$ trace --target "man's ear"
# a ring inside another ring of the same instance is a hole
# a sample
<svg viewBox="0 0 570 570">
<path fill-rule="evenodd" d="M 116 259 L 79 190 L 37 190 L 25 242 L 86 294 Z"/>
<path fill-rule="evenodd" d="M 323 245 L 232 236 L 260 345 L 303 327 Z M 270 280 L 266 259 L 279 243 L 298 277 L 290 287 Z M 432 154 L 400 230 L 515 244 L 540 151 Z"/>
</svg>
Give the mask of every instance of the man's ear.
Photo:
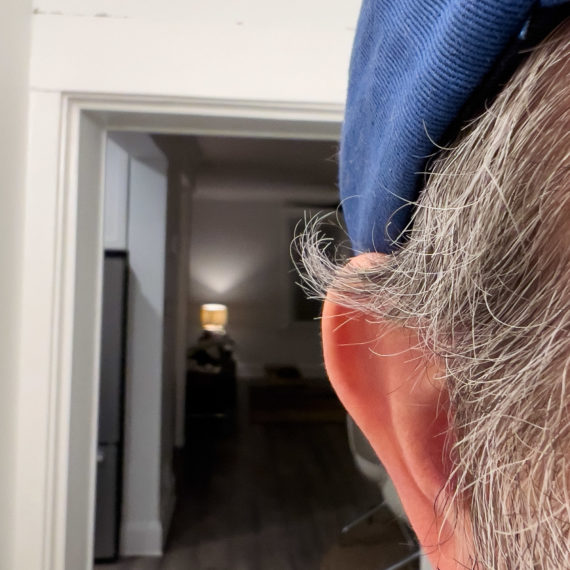
<svg viewBox="0 0 570 570">
<path fill-rule="evenodd" d="M 426 357 L 418 345 L 415 332 L 342 307 L 329 295 L 324 304 L 322 326 L 325 363 L 329 377 L 342 403 L 366 436 L 389 474 L 398 492 L 407 515 L 434 568 L 447 569 L 469 567 L 464 529 L 451 511 L 451 520 L 445 521 L 441 511 L 446 501 L 442 495 L 450 467 L 446 452 L 449 407 L 446 390 L 438 379 L 439 365 Z M 356 259 L 359 265 L 369 263 L 377 254 L 367 255 Z"/>
</svg>

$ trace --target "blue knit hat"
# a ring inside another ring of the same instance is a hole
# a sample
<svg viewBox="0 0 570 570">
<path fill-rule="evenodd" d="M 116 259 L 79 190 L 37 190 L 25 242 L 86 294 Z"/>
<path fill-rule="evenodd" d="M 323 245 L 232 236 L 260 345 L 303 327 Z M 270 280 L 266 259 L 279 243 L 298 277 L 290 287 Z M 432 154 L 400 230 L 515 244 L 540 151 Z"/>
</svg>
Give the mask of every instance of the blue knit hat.
<svg viewBox="0 0 570 570">
<path fill-rule="evenodd" d="M 568 0 L 363 0 L 352 54 L 346 110 L 341 142 L 339 178 L 343 211 L 354 250 L 390 253 L 404 240 L 413 210 L 413 205 L 424 182 L 429 158 L 455 134 L 463 119 L 473 117 L 499 90 L 520 62 L 525 49 L 543 39 L 568 13 Z"/>
</svg>

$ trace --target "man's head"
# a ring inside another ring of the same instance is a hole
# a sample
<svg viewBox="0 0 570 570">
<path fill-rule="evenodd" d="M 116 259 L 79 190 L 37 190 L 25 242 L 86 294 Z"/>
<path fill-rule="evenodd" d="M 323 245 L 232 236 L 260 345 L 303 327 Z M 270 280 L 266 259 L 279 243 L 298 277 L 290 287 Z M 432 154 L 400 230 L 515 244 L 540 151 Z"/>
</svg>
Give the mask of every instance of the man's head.
<svg viewBox="0 0 570 570">
<path fill-rule="evenodd" d="M 371 253 L 356 257 L 340 270 L 322 254 L 317 234 L 307 234 L 304 255 L 311 285 L 328 293 L 323 315 L 323 342 L 328 373 L 344 404 L 369 439 L 393 479 L 407 514 L 433 564 L 442 568 L 551 569 L 570 568 L 570 240 L 570 22 L 566 21 L 532 53 L 489 107 L 462 132 L 455 143 L 441 152 L 417 201 L 408 238 L 390 255 Z"/>
</svg>

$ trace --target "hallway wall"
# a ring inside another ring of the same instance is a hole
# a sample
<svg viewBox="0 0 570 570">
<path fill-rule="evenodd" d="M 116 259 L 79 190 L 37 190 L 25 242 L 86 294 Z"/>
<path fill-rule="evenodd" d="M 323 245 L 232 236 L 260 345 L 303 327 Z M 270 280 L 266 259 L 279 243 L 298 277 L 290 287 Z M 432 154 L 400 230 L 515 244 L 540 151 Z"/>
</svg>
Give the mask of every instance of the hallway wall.
<svg viewBox="0 0 570 570">
<path fill-rule="evenodd" d="M 305 188 L 288 183 L 278 184 L 275 180 L 235 179 L 222 173 L 198 178 L 192 209 L 189 266 L 190 272 L 189 343 L 194 342 L 200 333 L 199 322 L 199 308 L 201 303 L 216 302 L 227 304 L 229 312 L 228 332 L 235 341 L 239 376 L 258 377 L 263 375 L 265 364 L 289 364 L 297 366 L 305 376 L 324 376 L 319 331 L 321 321 L 297 321 L 293 313 L 293 290 L 292 266 L 290 261 L 291 221 L 303 217 L 304 207 L 291 205 L 292 196 L 300 203 L 316 196 L 315 188 L 309 185 Z M 331 202 L 337 197 L 335 188 L 317 187 L 325 197 L 328 189 Z"/>
<path fill-rule="evenodd" d="M 105 244 L 107 248 L 128 250 L 129 270 L 127 329 L 123 494 L 120 554 L 125 555 L 159 555 L 169 526 L 175 499 L 172 460 L 174 437 L 175 379 L 169 374 L 164 362 L 170 355 L 165 349 L 164 339 L 176 329 L 175 315 L 165 300 L 166 277 L 169 258 L 165 256 L 168 233 L 168 200 L 176 197 L 167 186 L 168 160 L 149 135 L 139 133 L 115 132 L 110 135 L 107 146 L 105 224 Z"/>
<path fill-rule="evenodd" d="M 2 272 L 0 283 L 0 454 L 1 462 L 0 483 L 0 568 L 12 568 L 11 545 L 13 522 L 13 503 L 15 475 L 15 400 L 17 396 L 17 378 L 20 292 L 21 288 L 21 263 L 23 204 L 25 176 L 27 130 L 29 54 L 30 48 L 31 2 L 26 0 L 3 0 L 0 22 L 0 76 L 2 80 L 2 89 L 0 111 L 0 123 L 2 131 L 0 142 L 0 224 L 2 230 L 2 239 L 0 243 L 0 265 Z"/>
</svg>

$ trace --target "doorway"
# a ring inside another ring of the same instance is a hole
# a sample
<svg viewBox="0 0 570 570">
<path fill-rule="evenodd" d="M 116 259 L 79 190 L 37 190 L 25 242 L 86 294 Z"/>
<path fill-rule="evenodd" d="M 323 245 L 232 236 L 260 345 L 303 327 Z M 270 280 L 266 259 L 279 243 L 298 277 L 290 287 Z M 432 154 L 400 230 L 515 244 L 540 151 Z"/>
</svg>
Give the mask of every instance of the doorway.
<svg viewBox="0 0 570 570">
<path fill-rule="evenodd" d="M 141 133 L 111 132 L 107 141 L 104 208 L 105 284 L 110 261 L 120 253 L 129 266 L 127 369 L 124 389 L 101 395 L 100 409 L 124 407 L 107 401 L 126 393 L 125 446 L 119 435 L 99 439 L 98 455 L 117 448 L 124 449 L 123 505 L 120 549 L 113 545 L 112 528 L 103 529 L 100 521 L 110 521 L 99 512 L 101 505 L 113 500 L 113 477 L 107 490 L 100 489 L 106 462 L 99 462 L 95 560 L 108 562 L 119 554 L 131 557 L 120 569 L 136 567 L 143 562 L 132 557 L 159 555 L 170 526 L 173 500 L 172 469 L 173 423 L 176 429 L 179 464 L 178 507 L 164 562 L 169 567 L 228 567 L 230 554 L 243 565 L 268 567 L 280 557 L 285 568 L 313 567 L 332 544 L 340 528 L 375 501 L 378 490 L 366 489 L 353 467 L 347 444 L 344 411 L 325 378 L 320 347 L 318 314 L 299 305 L 297 278 L 291 263 L 290 245 L 297 225 L 307 214 L 336 209 L 336 142 L 244 137 L 150 135 Z M 206 354 L 185 361 L 185 346 L 194 344 L 201 334 L 198 316 L 202 304 L 214 301 L 229 307 L 228 338 L 237 370 L 218 371 Z M 103 344 L 108 345 L 110 329 L 104 317 Z M 99 419 L 100 435 L 109 422 L 107 413 Z M 267 550 L 267 528 L 271 528 L 272 549 Z M 224 396 L 234 385 L 239 398 Z M 151 333 L 158 324 L 159 336 Z M 116 307 L 116 293 L 110 297 Z M 162 352 L 160 330 L 164 332 Z"/>
<path fill-rule="evenodd" d="M 105 138 L 108 130 L 130 130 L 174 134 L 200 134 L 334 140 L 338 137 L 342 111 L 339 107 L 296 104 L 283 105 L 254 102 L 183 100 L 168 98 L 137 98 L 51 93 L 37 93 L 32 104 L 29 158 L 30 188 L 26 217 L 22 329 L 22 376 L 18 449 L 22 450 L 16 467 L 18 475 L 16 534 L 17 566 L 31 570 L 75 570 L 89 567 L 92 559 L 92 518 L 95 481 L 95 462 L 102 253 L 102 198 Z"/>
</svg>

